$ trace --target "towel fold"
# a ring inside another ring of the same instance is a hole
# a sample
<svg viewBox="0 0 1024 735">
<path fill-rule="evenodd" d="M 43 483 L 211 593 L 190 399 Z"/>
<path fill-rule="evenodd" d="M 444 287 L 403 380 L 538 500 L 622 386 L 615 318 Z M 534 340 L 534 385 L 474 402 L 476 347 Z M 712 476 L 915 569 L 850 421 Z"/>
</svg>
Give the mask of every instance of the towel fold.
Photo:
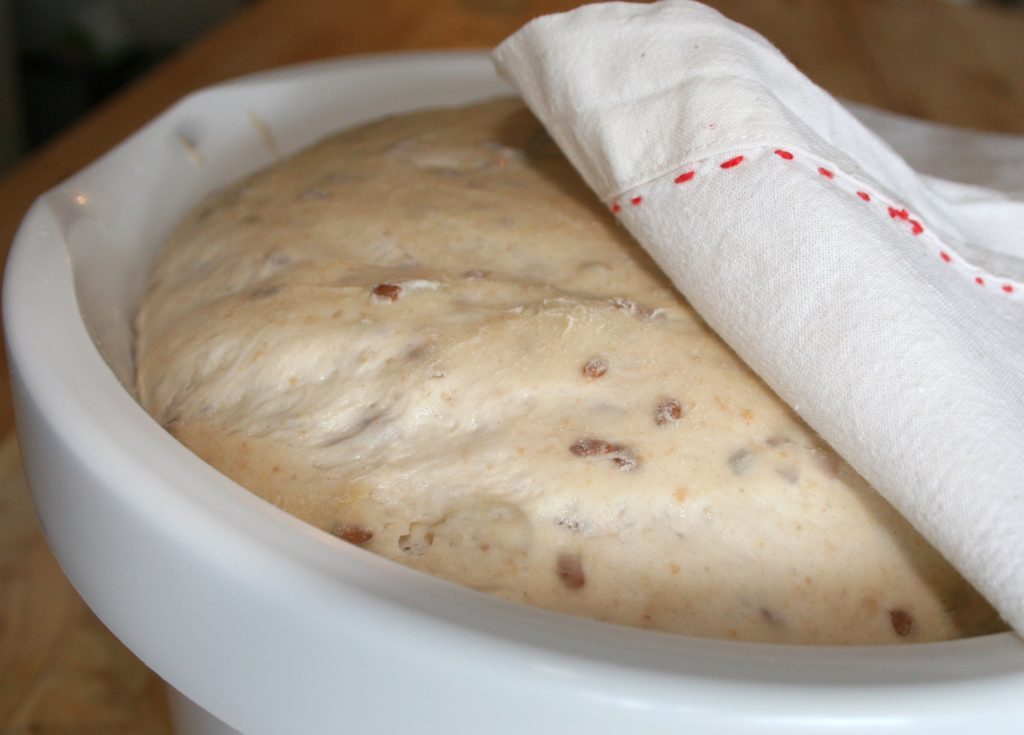
<svg viewBox="0 0 1024 735">
<path fill-rule="evenodd" d="M 654 258 L 688 300 L 754 370 L 898 509 L 987 597 L 1017 632 L 1024 632 L 1024 180 L 1015 195 L 921 175 L 756 33 L 693 1 L 665 0 L 654 4 L 604 3 L 534 20 L 494 50 L 498 70 L 514 85 L 594 191 Z M 993 136 L 979 136 L 978 149 L 991 157 Z M 961 142 L 960 159 L 970 158 L 969 136 L 953 136 Z"/>
</svg>

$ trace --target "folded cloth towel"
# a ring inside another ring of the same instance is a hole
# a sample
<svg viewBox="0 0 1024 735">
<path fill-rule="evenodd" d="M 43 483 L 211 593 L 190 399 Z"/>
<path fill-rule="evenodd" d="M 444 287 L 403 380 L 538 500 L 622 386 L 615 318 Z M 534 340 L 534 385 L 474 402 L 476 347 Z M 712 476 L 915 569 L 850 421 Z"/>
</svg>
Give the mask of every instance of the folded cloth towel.
<svg viewBox="0 0 1024 735">
<path fill-rule="evenodd" d="M 515 86 L 588 183 L 666 272 L 687 299 L 754 370 L 888 499 L 987 597 L 1019 634 L 1024 628 L 1024 198 L 918 175 L 898 154 L 795 68 L 765 39 L 699 3 L 670 0 L 649 5 L 609 2 L 535 20 L 494 50 L 496 66 Z"/>
</svg>

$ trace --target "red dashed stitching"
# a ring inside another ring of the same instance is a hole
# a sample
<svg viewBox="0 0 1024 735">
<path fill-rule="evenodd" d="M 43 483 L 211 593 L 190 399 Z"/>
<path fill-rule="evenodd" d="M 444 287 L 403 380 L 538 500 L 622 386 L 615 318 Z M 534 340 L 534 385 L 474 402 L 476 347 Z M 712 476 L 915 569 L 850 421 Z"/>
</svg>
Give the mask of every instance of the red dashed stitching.
<svg viewBox="0 0 1024 735">
<path fill-rule="evenodd" d="M 910 226 L 911 232 L 915 237 L 925 233 L 925 228 L 922 222 L 911 217 L 908 209 L 886 205 L 890 219 L 906 221 Z M 673 180 L 675 184 L 682 184 L 694 180 L 696 176 L 696 169 L 692 169 L 676 175 Z M 736 167 L 746 160 L 745 155 L 738 155 L 719 164 L 721 169 L 728 169 Z M 783 160 L 792 161 L 796 157 L 790 151 L 783 149 L 774 149 L 774 154 Z M 818 166 L 817 170 L 820 175 L 829 179 L 835 179 L 837 173 L 823 166 Z M 942 261 L 948 264 L 954 262 L 954 256 L 944 250 L 940 250 L 938 254 Z M 862 190 L 857 190 L 855 195 L 865 202 L 873 201 L 871 194 Z M 1015 284 L 1005 283 L 1000 286 L 1000 290 L 1008 294 L 1012 294 L 1016 292 Z M 630 204 L 635 207 L 641 205 L 644 200 L 642 195 L 638 195 L 629 199 Z M 618 202 L 612 202 L 609 207 L 613 213 L 617 214 L 622 211 L 622 205 Z M 975 276 L 973 280 L 975 284 L 981 287 L 986 287 L 986 280 L 981 276 Z"/>
<path fill-rule="evenodd" d="M 888 212 L 891 218 L 895 219 L 908 220 L 909 218 L 909 212 L 905 208 L 901 209 L 897 209 L 890 205 L 888 208 Z"/>
</svg>

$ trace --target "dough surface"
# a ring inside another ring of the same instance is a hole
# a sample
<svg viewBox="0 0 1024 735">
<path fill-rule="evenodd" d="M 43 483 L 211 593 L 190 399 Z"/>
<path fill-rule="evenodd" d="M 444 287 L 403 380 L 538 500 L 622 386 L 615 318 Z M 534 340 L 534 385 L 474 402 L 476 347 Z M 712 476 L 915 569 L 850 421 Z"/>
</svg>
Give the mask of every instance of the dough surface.
<svg viewBox="0 0 1024 735">
<path fill-rule="evenodd" d="M 136 323 L 139 400 L 160 423 L 201 457 L 255 493 L 323 530 L 414 568 L 516 601 L 617 623 L 711 637 L 798 643 L 885 643 L 945 639 L 1002 629 L 997 615 L 933 549 L 724 345 L 588 191 L 529 114 L 517 101 L 501 100 L 461 110 L 436 110 L 385 120 L 339 134 L 209 197 L 175 232 L 162 255 Z"/>
</svg>

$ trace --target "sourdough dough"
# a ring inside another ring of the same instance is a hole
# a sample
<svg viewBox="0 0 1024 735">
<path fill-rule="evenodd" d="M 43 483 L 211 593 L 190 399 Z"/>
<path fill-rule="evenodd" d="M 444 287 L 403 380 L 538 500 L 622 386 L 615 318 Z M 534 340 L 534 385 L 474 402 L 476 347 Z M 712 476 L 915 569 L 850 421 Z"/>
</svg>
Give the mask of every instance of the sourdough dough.
<svg viewBox="0 0 1024 735">
<path fill-rule="evenodd" d="M 138 391 L 143 405 L 163 426 L 215 467 L 274 504 L 336 536 L 412 567 L 515 601 L 618 623 L 712 637 L 810 643 L 875 643 L 934 640 L 989 632 L 1001 626 L 993 610 L 897 513 L 839 458 L 716 337 L 592 196 L 519 102 L 503 100 L 466 109 L 432 111 L 384 120 L 329 139 L 210 197 L 180 226 L 166 247 L 137 320 Z"/>
</svg>

